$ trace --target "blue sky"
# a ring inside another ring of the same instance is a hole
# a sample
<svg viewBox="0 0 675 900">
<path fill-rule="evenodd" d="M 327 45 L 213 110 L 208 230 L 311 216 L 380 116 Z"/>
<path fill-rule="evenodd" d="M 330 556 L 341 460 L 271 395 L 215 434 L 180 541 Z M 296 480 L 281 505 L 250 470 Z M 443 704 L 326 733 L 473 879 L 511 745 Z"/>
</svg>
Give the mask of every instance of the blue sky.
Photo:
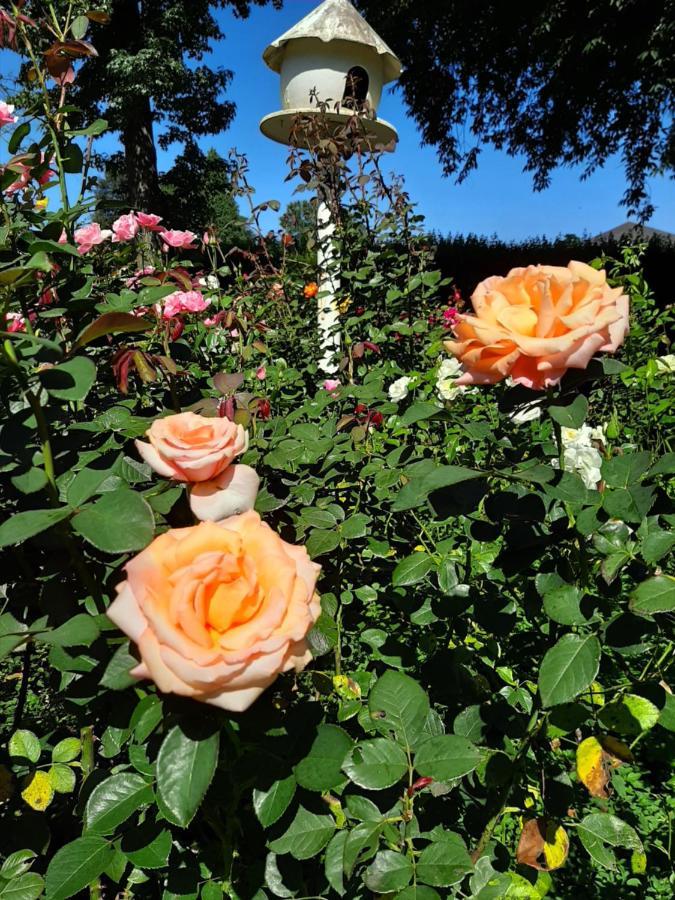
<svg viewBox="0 0 675 900">
<path fill-rule="evenodd" d="M 480 156 L 478 168 L 461 186 L 444 177 L 433 147 L 421 147 L 419 135 L 400 95 L 390 87 L 386 89 L 378 113 L 398 128 L 400 141 L 396 150 L 388 159 L 388 169 L 404 175 L 409 194 L 425 216 L 429 227 L 441 232 L 497 234 L 504 239 L 519 239 L 536 235 L 597 233 L 624 222 L 628 215 L 618 203 L 625 187 L 621 161 L 613 159 L 606 167 L 582 183 L 579 169 L 561 169 L 554 173 L 551 188 L 535 194 L 530 175 L 523 173 L 523 160 L 487 148 Z M 226 38 L 215 47 L 210 61 L 235 72 L 228 96 L 237 103 L 237 114 L 232 126 L 224 133 L 201 140 L 203 148 L 214 147 L 224 156 L 233 146 L 248 156 L 257 201 L 279 199 L 283 206 L 293 198 L 293 185 L 285 182 L 287 149 L 266 139 L 259 131 L 259 119 L 280 107 L 278 75 L 267 68 L 260 57 L 266 46 L 318 4 L 318 0 L 287 0 L 281 12 L 268 7 L 254 7 L 248 20 L 238 20 L 227 9 L 218 14 Z M 675 232 L 675 181 L 659 177 L 652 182 L 652 194 L 657 210 L 649 225 Z M 160 154 L 160 168 L 168 168 L 174 155 L 171 151 Z M 1 53 L 0 72 L 7 73 L 8 54 Z"/>
</svg>

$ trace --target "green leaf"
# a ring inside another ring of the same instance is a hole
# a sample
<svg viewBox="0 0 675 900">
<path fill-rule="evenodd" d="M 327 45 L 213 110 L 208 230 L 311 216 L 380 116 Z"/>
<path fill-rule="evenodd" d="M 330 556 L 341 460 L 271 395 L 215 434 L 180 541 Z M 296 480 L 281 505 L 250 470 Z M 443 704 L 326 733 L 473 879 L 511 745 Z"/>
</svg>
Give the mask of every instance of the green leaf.
<svg viewBox="0 0 675 900">
<path fill-rule="evenodd" d="M 340 535 L 337 529 L 333 530 L 314 529 L 311 533 L 306 543 L 307 551 L 312 559 L 333 551 L 339 545 L 340 539 Z"/>
<path fill-rule="evenodd" d="M 459 883 L 465 876 L 473 871 L 473 866 L 465 845 L 460 836 L 451 832 L 446 832 L 441 840 L 436 841 L 425 848 L 419 857 L 417 863 L 417 878 L 426 884 L 441 887 L 446 887 Z"/>
<path fill-rule="evenodd" d="M 665 702 L 663 707 L 660 712 L 658 725 L 672 732 L 675 732 L 675 695 L 665 691 Z"/>
<path fill-rule="evenodd" d="M 143 549 L 152 540 L 154 531 L 154 517 L 150 505 L 137 493 L 125 487 L 105 494 L 92 505 L 86 508 L 72 519 L 72 528 L 98 549 L 108 553 L 115 554 Z"/>
<path fill-rule="evenodd" d="M 609 729 L 621 734 L 639 735 L 653 728 L 659 720 L 660 711 L 656 705 L 646 698 L 632 694 L 625 694 L 602 707 L 598 714 L 600 721 Z"/>
<path fill-rule="evenodd" d="M 447 466 L 434 467 L 424 475 L 412 477 L 411 481 L 401 489 L 392 505 L 392 511 L 402 511 L 414 508 L 425 502 L 429 494 L 436 490 L 469 480 L 483 477 L 483 473 L 460 466 Z"/>
<path fill-rule="evenodd" d="M 138 660 L 130 654 L 129 649 L 130 645 L 129 641 L 125 641 L 122 645 L 119 646 L 111 658 L 101 679 L 100 685 L 110 690 L 123 690 L 132 685 L 137 683 L 137 679 L 129 674 L 130 670 L 138 665 Z"/>
<path fill-rule="evenodd" d="M 413 868 L 411 860 L 403 854 L 390 850 L 380 850 L 364 874 L 363 879 L 367 888 L 375 893 L 382 894 L 403 889 L 408 885 L 412 878 Z"/>
<path fill-rule="evenodd" d="M 42 895 L 44 888 L 44 880 L 38 873 L 25 873 L 13 879 L 0 888 L 0 900 L 35 900 Z"/>
<path fill-rule="evenodd" d="M 420 401 L 412 404 L 401 417 L 401 424 L 408 426 L 417 422 L 429 419 L 431 417 L 443 412 L 443 411 L 437 404 L 424 401 Z"/>
<path fill-rule="evenodd" d="M 545 655 L 540 668 L 538 685 L 543 705 L 548 708 L 572 700 L 595 680 L 598 673 L 601 651 L 598 639 L 592 635 L 566 634 Z"/>
<path fill-rule="evenodd" d="M 99 877 L 111 862 L 114 855 L 114 846 L 99 835 L 85 835 L 59 849 L 50 861 L 46 874 L 46 893 L 49 900 L 66 900 L 84 889 Z"/>
<path fill-rule="evenodd" d="M 413 747 L 423 730 L 429 711 L 429 701 L 427 695 L 415 680 L 404 674 L 390 670 L 384 673 L 377 681 L 369 695 L 368 704 L 371 717 L 380 731 L 393 732 L 398 740 L 406 747 Z"/>
<path fill-rule="evenodd" d="M 370 521 L 370 517 L 363 513 L 358 513 L 346 519 L 342 524 L 340 529 L 342 537 L 348 539 L 353 539 L 363 537 L 368 533 L 368 528 Z"/>
<path fill-rule="evenodd" d="M 93 469 L 86 467 L 78 472 L 68 486 L 67 491 L 67 500 L 70 505 L 76 507 L 81 505 L 98 492 L 98 488 L 114 473 L 109 469 Z"/>
<path fill-rule="evenodd" d="M 157 789 L 163 814 L 174 824 L 184 828 L 191 822 L 201 803 L 213 777 L 218 758 L 219 740 L 218 731 L 202 737 L 189 737 L 178 724 L 167 735 L 160 748 L 157 760 Z"/>
<path fill-rule="evenodd" d="M 643 452 L 629 453 L 603 460 L 601 470 L 603 479 L 608 486 L 614 488 L 626 488 L 639 480 L 649 467 L 651 458 L 649 452 Z"/>
<path fill-rule="evenodd" d="M 25 641 L 28 635 L 28 630 L 26 625 L 18 622 L 10 613 L 2 613 L 0 616 L 0 659 L 4 658 L 12 652 L 21 644 Z"/>
<path fill-rule="evenodd" d="M 571 403 L 564 405 L 555 405 L 549 406 L 548 410 L 549 416 L 562 426 L 575 429 L 579 429 L 583 424 L 586 418 L 588 410 L 588 401 L 584 395 L 578 394 Z"/>
<path fill-rule="evenodd" d="M 71 27 L 71 31 L 73 36 L 76 40 L 80 40 L 84 38 L 89 28 L 89 21 L 86 15 L 77 15 L 73 21 Z"/>
<path fill-rule="evenodd" d="M 446 782 L 463 776 L 474 770 L 481 760 L 481 753 L 470 741 L 460 735 L 442 735 L 432 737 L 421 746 L 415 755 L 415 768 L 420 775 L 430 777 L 437 781 Z"/>
<path fill-rule="evenodd" d="M 343 864 L 344 874 L 350 878 L 357 863 L 360 858 L 374 855 L 378 847 L 379 841 L 379 836 L 383 826 L 380 815 L 380 821 L 373 822 L 369 821 L 358 825 L 349 831 L 344 847 L 343 856 Z"/>
<path fill-rule="evenodd" d="M 30 133 L 31 127 L 29 122 L 22 122 L 12 133 L 9 139 L 7 148 L 10 154 L 15 154 L 19 148 L 24 138 Z"/>
<path fill-rule="evenodd" d="M 396 900 L 440 900 L 439 894 L 432 888 L 428 886 L 418 884 L 407 887 L 403 891 L 396 895 Z"/>
<path fill-rule="evenodd" d="M 76 776 L 74 770 L 65 764 L 58 763 L 51 766 L 48 772 L 48 777 L 54 791 L 58 793 L 72 793 L 76 785 Z"/>
<path fill-rule="evenodd" d="M 370 790 L 378 790 L 390 787 L 400 781 L 407 770 L 407 759 L 403 750 L 395 742 L 382 738 L 359 742 L 352 750 L 343 767 L 352 782 Z"/>
<path fill-rule="evenodd" d="M 12 476 L 11 481 L 14 487 L 22 493 L 27 494 L 31 494 L 43 489 L 47 483 L 47 476 L 42 468 L 33 467 L 26 472 L 18 475 Z"/>
<path fill-rule="evenodd" d="M 641 542 L 640 549 L 641 554 L 645 562 L 650 565 L 654 565 L 668 553 L 675 544 L 675 533 L 662 530 L 660 529 L 646 536 Z"/>
<path fill-rule="evenodd" d="M 166 867 L 172 846 L 172 836 L 170 830 L 163 828 L 161 824 L 147 821 L 126 832 L 122 839 L 120 849 L 131 863 L 139 868 L 146 868 L 153 869 Z"/>
<path fill-rule="evenodd" d="M 256 815 L 262 826 L 266 828 L 272 825 L 284 814 L 295 794 L 296 788 L 296 782 L 294 774 L 274 782 L 268 790 L 264 791 L 257 789 L 253 790 L 253 804 Z"/>
<path fill-rule="evenodd" d="M 396 587 L 410 585 L 417 583 L 423 579 L 434 567 L 434 559 L 423 552 L 415 552 L 399 562 L 396 566 L 392 574 L 392 584 Z"/>
<path fill-rule="evenodd" d="M 327 845 L 335 830 L 335 824 L 333 818 L 327 815 L 317 815 L 300 806 L 293 821 L 284 835 L 269 843 L 269 849 L 278 854 L 290 853 L 295 859 L 302 860 L 308 859 L 316 855 Z"/>
<path fill-rule="evenodd" d="M 70 515 L 72 511 L 66 507 L 56 509 L 34 510 L 17 513 L 0 525 L 0 547 L 22 543 L 32 537 L 50 528 Z"/>
<path fill-rule="evenodd" d="M 326 848 L 325 859 L 325 873 L 327 881 L 336 893 L 341 897 L 345 894 L 344 881 L 344 853 L 345 843 L 350 833 L 346 830 L 340 830 L 332 838 Z"/>
<path fill-rule="evenodd" d="M 82 347 L 106 335 L 122 333 L 134 333 L 148 331 L 153 325 L 144 318 L 123 312 L 109 312 L 100 316 L 81 331 L 75 343 L 74 348 Z"/>
<path fill-rule="evenodd" d="M 10 880 L 16 878 L 30 869 L 37 856 L 35 852 L 29 849 L 26 849 L 13 852 L 5 859 L 0 868 L 0 879 Z"/>
<path fill-rule="evenodd" d="M 33 732 L 28 730 L 21 729 L 14 732 L 9 741 L 8 750 L 10 756 L 26 759 L 33 763 L 37 763 L 41 754 L 41 748 L 39 740 Z"/>
<path fill-rule="evenodd" d="M 616 864 L 614 854 L 606 845 L 610 847 L 620 847 L 640 852 L 643 851 L 642 843 L 634 829 L 618 817 L 608 813 L 593 813 L 586 816 L 578 825 L 577 832 L 582 843 L 591 857 L 602 866 L 612 869 L 616 869 Z"/>
<path fill-rule="evenodd" d="M 553 485 L 547 484 L 544 489 L 547 495 L 577 507 L 586 505 L 590 505 L 597 502 L 598 493 L 587 488 L 580 477 L 576 474 L 571 472 L 565 471 L 557 484 Z"/>
<path fill-rule="evenodd" d="M 317 735 L 308 754 L 295 768 L 295 774 L 297 782 L 303 788 L 314 791 L 327 791 L 340 785 L 345 781 L 345 776 L 341 770 L 347 754 L 353 745 L 353 741 L 345 731 L 337 726 L 328 724 L 318 726 Z"/>
<path fill-rule="evenodd" d="M 602 496 L 602 504 L 605 511 L 612 517 L 628 522 L 639 524 L 648 513 L 654 501 L 654 488 L 640 485 L 634 484 L 628 488 L 622 488 L 605 491 Z"/>
<path fill-rule="evenodd" d="M 657 613 L 672 612 L 675 608 L 675 578 L 668 575 L 657 575 L 642 583 L 634 591 L 629 604 L 632 611 L 642 615 L 652 615 Z"/>
<path fill-rule="evenodd" d="M 582 593 L 576 586 L 568 584 L 560 584 L 543 595 L 543 603 L 546 614 L 556 622 L 565 625 L 576 625 L 585 624 L 587 620 L 580 610 L 580 601 L 582 597 Z"/>
<path fill-rule="evenodd" d="M 663 455 L 652 467 L 649 472 L 649 477 L 661 474 L 675 474 L 675 452 L 668 452 Z"/>
<path fill-rule="evenodd" d="M 56 744 L 52 751 L 52 761 L 55 763 L 66 763 L 71 762 L 77 758 L 81 751 L 81 742 L 78 738 L 72 737 L 61 740 Z"/>
<path fill-rule="evenodd" d="M 90 615 L 83 613 L 76 615 L 59 627 L 36 635 L 39 640 L 51 645 L 64 647 L 77 646 L 88 646 L 93 643 L 99 635 L 100 631 L 95 619 Z"/>
<path fill-rule="evenodd" d="M 79 401 L 84 400 L 95 382 L 97 373 L 95 364 L 88 358 L 83 356 L 72 359 L 40 372 L 39 377 L 43 387 L 53 398 L 69 401 Z"/>
<path fill-rule="evenodd" d="M 132 773 L 123 773 L 113 775 L 96 786 L 90 795 L 86 805 L 85 820 L 87 831 L 103 834 L 109 834 L 138 810 L 150 804 L 154 797 L 151 785 L 139 775 Z"/>
<path fill-rule="evenodd" d="M 307 642 L 312 655 L 316 658 L 324 655 L 329 652 L 337 645 L 339 636 L 336 622 L 328 615 L 322 611 L 307 636 Z"/>
</svg>

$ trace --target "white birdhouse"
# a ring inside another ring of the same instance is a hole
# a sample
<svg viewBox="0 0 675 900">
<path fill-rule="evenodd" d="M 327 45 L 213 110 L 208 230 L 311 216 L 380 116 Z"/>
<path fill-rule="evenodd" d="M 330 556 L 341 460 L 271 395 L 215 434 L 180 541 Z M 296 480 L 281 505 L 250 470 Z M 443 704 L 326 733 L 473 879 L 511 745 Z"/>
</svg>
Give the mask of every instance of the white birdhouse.
<svg viewBox="0 0 675 900">
<path fill-rule="evenodd" d="M 401 62 L 348 0 L 326 0 L 288 31 L 272 42 L 264 52 L 263 59 L 272 70 L 280 74 L 282 110 L 264 117 L 259 125 L 264 135 L 285 145 L 291 142 L 290 133 L 297 116 L 317 114 L 317 108 L 311 99 L 314 91 L 320 101 L 329 102 L 328 119 L 338 123 L 345 122 L 356 113 L 363 117 L 365 136 L 375 144 L 387 144 L 398 138 L 395 127 L 377 117 L 377 109 L 384 84 L 397 78 L 401 70 Z"/>
</svg>

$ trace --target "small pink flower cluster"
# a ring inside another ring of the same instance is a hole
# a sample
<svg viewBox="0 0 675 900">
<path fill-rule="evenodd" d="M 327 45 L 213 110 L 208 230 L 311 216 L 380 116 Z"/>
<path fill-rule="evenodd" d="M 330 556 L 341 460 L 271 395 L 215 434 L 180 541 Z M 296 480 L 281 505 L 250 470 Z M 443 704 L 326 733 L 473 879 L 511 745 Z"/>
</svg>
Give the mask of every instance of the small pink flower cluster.
<svg viewBox="0 0 675 900">
<path fill-rule="evenodd" d="M 161 224 L 161 217 L 155 214 L 130 212 L 119 217 L 113 224 L 111 229 L 102 229 L 98 223 L 91 223 L 76 230 L 74 235 L 75 241 L 81 254 L 87 253 L 94 247 L 110 239 L 115 243 L 127 242 L 133 240 L 141 230 L 157 232 L 163 242 L 163 249 L 168 250 L 169 248 L 191 250 L 196 248 L 197 235 L 190 231 L 168 230 Z"/>
</svg>

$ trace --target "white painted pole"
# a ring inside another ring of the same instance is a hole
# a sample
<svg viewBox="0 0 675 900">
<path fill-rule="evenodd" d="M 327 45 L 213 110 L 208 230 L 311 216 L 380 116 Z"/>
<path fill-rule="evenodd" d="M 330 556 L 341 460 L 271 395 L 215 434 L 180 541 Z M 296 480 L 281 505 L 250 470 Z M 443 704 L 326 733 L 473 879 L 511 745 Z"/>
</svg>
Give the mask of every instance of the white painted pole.
<svg viewBox="0 0 675 900">
<path fill-rule="evenodd" d="M 339 316 L 337 299 L 340 287 L 339 261 L 334 237 L 336 225 L 332 215 L 330 205 L 319 197 L 317 209 L 317 243 L 318 295 L 318 313 L 319 345 L 321 353 L 319 364 L 321 370 L 328 375 L 336 373 L 338 369 L 338 361 L 334 358 L 340 347 Z"/>
</svg>

